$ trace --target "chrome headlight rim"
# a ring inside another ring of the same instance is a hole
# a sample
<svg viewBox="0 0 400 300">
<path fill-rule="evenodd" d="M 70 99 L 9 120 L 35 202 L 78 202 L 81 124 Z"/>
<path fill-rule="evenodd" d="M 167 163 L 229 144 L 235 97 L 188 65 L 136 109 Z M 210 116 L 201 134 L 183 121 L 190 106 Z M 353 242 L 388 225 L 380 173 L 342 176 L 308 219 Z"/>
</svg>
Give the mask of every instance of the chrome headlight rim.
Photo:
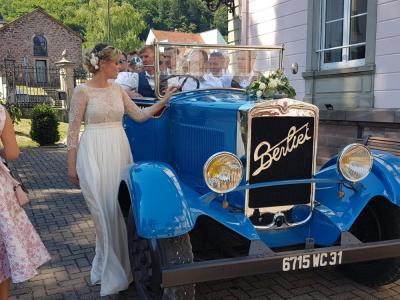
<svg viewBox="0 0 400 300">
<path fill-rule="evenodd" d="M 203 167 L 203 177 L 208 188 L 212 191 L 219 194 L 224 194 L 232 191 L 237 188 L 240 184 L 243 178 L 243 175 L 244 169 L 242 161 L 234 154 L 230 152 L 226 151 L 222 151 L 214 154 L 210 156 L 204 164 Z M 241 172 L 240 180 L 233 186 L 230 188 L 226 190 L 222 191 L 216 189 L 210 185 L 209 184 L 206 178 L 208 177 L 207 174 L 207 170 L 211 162 L 217 158 L 217 157 L 224 156 L 222 155 L 227 155 L 233 158 L 237 161 L 240 166 Z"/>
<path fill-rule="evenodd" d="M 350 182 L 355 183 L 359 182 L 366 178 L 370 173 L 373 165 L 373 157 L 370 151 L 365 145 L 357 143 L 353 143 L 344 147 L 340 152 L 338 156 L 337 163 L 337 168 L 340 175 L 345 179 Z M 343 158 L 347 153 L 350 149 L 354 148 L 355 147 L 359 147 L 364 149 L 369 155 L 369 167 L 367 172 L 361 177 L 355 180 L 351 178 L 348 177 L 342 169 L 342 165 L 341 162 Z"/>
</svg>

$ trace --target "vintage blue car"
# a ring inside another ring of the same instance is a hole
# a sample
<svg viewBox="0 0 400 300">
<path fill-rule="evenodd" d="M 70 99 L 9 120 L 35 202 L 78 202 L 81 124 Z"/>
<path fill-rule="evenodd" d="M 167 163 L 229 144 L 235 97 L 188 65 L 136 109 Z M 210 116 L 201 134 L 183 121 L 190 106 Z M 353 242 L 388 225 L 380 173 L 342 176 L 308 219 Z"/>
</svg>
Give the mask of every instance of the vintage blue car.
<svg viewBox="0 0 400 300">
<path fill-rule="evenodd" d="M 167 108 L 145 123 L 136 123 L 127 117 L 124 122 L 135 162 L 124 171 L 119 190 L 119 204 L 126 218 L 132 269 L 140 299 L 194 299 L 194 283 L 199 282 L 268 272 L 291 271 L 336 265 L 340 271 L 357 281 L 369 285 L 384 285 L 397 280 L 400 275 L 400 158 L 381 151 L 370 151 L 366 146 L 355 143 L 347 146 L 317 171 L 316 163 L 319 110 L 312 104 L 287 98 L 264 100 L 249 96 L 244 88 L 263 71 L 279 70 L 282 66 L 283 49 L 278 47 L 194 45 L 158 43 L 156 47 L 156 86 L 158 97 L 165 85 L 174 84 L 180 87 Z M 142 98 L 133 100 L 141 107 L 152 105 L 157 99 Z M 222 71 L 210 63 L 213 56 L 224 57 Z M 157 63 L 168 50 L 169 55 L 166 69 Z"/>
</svg>

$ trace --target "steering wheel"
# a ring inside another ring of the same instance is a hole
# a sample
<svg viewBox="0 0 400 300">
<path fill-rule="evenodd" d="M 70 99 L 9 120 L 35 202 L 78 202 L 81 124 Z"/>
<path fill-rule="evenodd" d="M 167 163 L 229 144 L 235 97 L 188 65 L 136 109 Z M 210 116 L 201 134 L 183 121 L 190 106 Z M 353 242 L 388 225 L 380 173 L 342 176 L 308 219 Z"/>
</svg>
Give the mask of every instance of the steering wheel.
<svg viewBox="0 0 400 300">
<path fill-rule="evenodd" d="M 160 80 L 160 88 L 164 86 L 162 85 L 165 84 L 169 79 L 178 77 L 179 78 L 185 78 L 177 89 L 178 92 L 181 92 L 183 88 L 183 87 L 186 83 L 187 79 L 191 78 L 192 79 L 196 82 L 196 89 L 199 89 L 200 85 L 200 83 L 199 79 L 192 75 L 170 75 Z"/>
</svg>

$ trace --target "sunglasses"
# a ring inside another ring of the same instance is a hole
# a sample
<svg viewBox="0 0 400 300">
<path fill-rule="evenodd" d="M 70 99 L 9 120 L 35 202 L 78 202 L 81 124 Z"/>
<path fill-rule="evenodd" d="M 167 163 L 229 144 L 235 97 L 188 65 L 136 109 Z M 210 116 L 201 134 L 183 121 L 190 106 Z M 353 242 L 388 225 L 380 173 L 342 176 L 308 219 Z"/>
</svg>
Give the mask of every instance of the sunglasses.
<svg viewBox="0 0 400 300">
<path fill-rule="evenodd" d="M 136 57 L 134 57 L 130 60 L 130 64 L 135 65 L 141 65 L 142 63 L 142 61 L 140 57 L 134 56 Z"/>
</svg>

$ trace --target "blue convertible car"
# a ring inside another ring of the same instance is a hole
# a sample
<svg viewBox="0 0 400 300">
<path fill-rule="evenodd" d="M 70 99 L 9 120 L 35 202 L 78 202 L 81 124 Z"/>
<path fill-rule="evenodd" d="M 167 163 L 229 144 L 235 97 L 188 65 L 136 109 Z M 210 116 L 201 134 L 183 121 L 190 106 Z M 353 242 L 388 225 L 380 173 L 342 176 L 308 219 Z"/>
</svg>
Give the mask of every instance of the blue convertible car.
<svg viewBox="0 0 400 300">
<path fill-rule="evenodd" d="M 178 85 L 179 89 L 167 107 L 150 120 L 139 124 L 126 117 L 125 126 L 135 162 L 124 171 L 119 190 L 119 203 L 126 219 L 132 268 L 138 293 L 141 299 L 194 299 L 194 284 L 199 282 L 267 272 L 286 271 L 332 266 L 357 281 L 369 285 L 383 285 L 398 280 L 400 272 L 400 158 L 385 152 L 375 152 L 358 143 L 348 145 L 318 170 L 316 164 L 319 109 L 311 104 L 286 98 L 263 100 L 248 96 L 245 90 L 247 85 L 265 71 L 278 70 L 282 67 L 283 48 L 276 47 L 196 45 L 159 43 L 155 45 L 157 63 L 164 56 L 167 65 L 156 64 L 156 91 L 159 97 L 166 85 Z M 154 103 L 157 99 L 142 98 L 133 100 L 140 106 L 145 107 Z M 220 57 L 219 65 L 212 57 Z"/>
</svg>

